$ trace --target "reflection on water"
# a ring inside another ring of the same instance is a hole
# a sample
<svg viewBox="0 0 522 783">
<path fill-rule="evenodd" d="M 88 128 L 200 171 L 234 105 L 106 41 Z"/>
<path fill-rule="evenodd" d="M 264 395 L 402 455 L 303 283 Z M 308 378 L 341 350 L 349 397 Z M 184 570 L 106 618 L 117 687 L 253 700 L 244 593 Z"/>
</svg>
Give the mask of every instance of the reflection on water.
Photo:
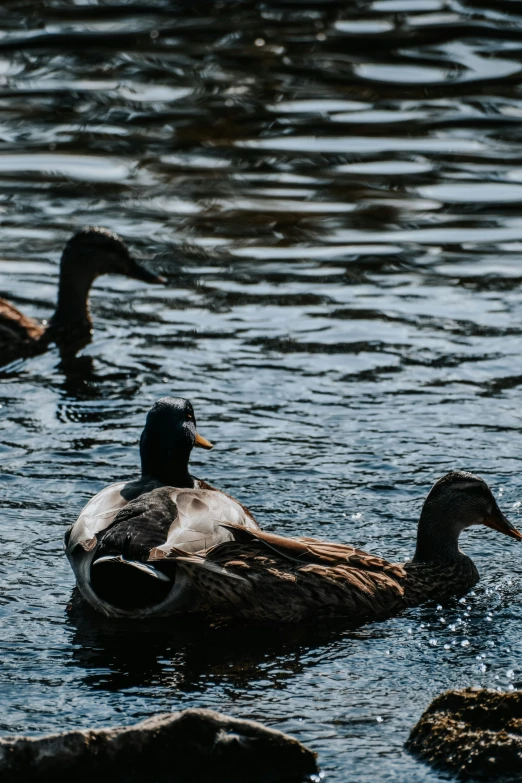
<svg viewBox="0 0 522 783">
<path fill-rule="evenodd" d="M 472 469 L 488 478 L 508 516 L 518 517 L 521 477 L 522 161 L 520 76 L 522 17 L 516 3 L 443 0 L 283 3 L 116 3 L 5 2 L 0 45 L 0 292 L 29 314 L 47 319 L 53 311 L 60 251 L 69 233 L 86 223 L 106 225 L 123 235 L 136 255 L 169 276 L 169 288 L 153 289 L 123 278 L 100 278 L 92 290 L 93 341 L 77 359 L 61 362 L 56 350 L 0 369 L 2 591 L 2 732 L 43 732 L 68 727 L 130 722 L 156 711 L 203 705 L 254 718 L 295 734 L 319 752 L 326 779 L 438 781 L 443 777 L 403 753 L 403 741 L 432 696 L 442 689 L 473 684 L 504 688 L 521 686 L 519 619 L 520 555 L 516 545 L 482 529 L 464 535 L 463 546 L 475 559 L 484 578 L 467 600 L 420 608 L 363 628 L 215 629 L 193 620 L 140 629 L 80 614 L 71 603 L 72 576 L 60 548 L 63 530 L 94 491 L 137 470 L 137 440 L 147 407 L 165 392 L 192 398 L 202 433 L 217 444 L 212 454 L 194 455 L 194 472 L 244 500 L 267 528 L 347 541 L 398 560 L 411 556 L 419 505 L 434 479 L 452 467 Z"/>
</svg>

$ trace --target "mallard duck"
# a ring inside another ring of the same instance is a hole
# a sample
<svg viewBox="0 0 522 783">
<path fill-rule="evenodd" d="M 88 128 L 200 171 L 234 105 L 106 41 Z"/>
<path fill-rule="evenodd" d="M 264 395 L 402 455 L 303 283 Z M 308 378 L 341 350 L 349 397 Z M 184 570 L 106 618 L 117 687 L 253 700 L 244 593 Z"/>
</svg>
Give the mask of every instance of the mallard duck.
<svg viewBox="0 0 522 783">
<path fill-rule="evenodd" d="M 76 577 L 78 587 L 85 600 L 96 610 L 111 617 L 149 617 L 194 608 L 196 593 L 185 576 L 165 555 L 175 546 L 188 553 L 204 550 L 234 537 L 220 523 L 227 522 L 255 530 L 259 528 L 252 514 L 236 500 L 205 482 L 190 475 L 188 463 L 193 446 L 211 449 L 213 444 L 197 433 L 193 407 L 187 399 L 164 397 L 154 404 L 148 413 L 140 441 L 141 475 L 138 479 L 112 484 L 92 498 L 65 535 L 65 551 Z M 154 565 L 146 563 L 152 549 L 156 560 Z"/>
<path fill-rule="evenodd" d="M 78 232 L 67 242 L 61 258 L 57 304 L 56 309 L 48 324 L 42 323 L 26 316 L 5 299 L 0 299 L 0 365 L 17 358 L 32 356 L 45 351 L 50 343 L 55 342 L 65 353 L 69 349 L 74 352 L 85 346 L 91 339 L 92 325 L 88 305 L 90 288 L 97 277 L 104 274 L 119 274 L 149 283 L 164 284 L 166 279 L 151 272 L 134 260 L 120 237 L 106 228 L 86 226 Z"/>
<path fill-rule="evenodd" d="M 418 526 L 416 551 L 413 560 L 404 564 L 395 564 L 347 545 L 320 541 L 312 538 L 288 538 L 231 524 L 223 525 L 233 535 L 233 541 L 220 544 L 205 553 L 189 555 L 174 548 L 168 554 L 199 591 L 203 600 L 220 616 L 235 616 L 259 622 L 297 622 L 313 616 L 345 615 L 356 621 L 389 614 L 406 607 L 419 604 L 431 598 L 441 599 L 467 591 L 479 580 L 474 562 L 459 549 L 458 542 L 461 531 L 472 525 L 483 524 L 520 541 L 522 536 L 501 512 L 486 482 L 471 473 L 455 471 L 438 480 L 431 490 L 423 506 Z M 157 554 L 152 550 L 149 561 L 154 562 Z"/>
</svg>

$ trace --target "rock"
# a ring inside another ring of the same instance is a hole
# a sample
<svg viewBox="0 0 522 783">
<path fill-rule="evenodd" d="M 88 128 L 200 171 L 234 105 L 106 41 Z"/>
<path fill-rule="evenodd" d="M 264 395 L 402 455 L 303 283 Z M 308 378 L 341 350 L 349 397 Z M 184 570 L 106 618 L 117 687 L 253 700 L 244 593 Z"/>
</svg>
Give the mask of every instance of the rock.
<svg viewBox="0 0 522 783">
<path fill-rule="evenodd" d="M 408 749 L 433 764 L 451 770 L 462 778 L 466 777 L 519 783 L 522 779 L 522 692 L 501 693 L 486 689 L 471 688 L 459 691 L 449 691 L 438 696 L 427 709 L 411 732 L 407 745 Z"/>
<path fill-rule="evenodd" d="M 27 783 L 69 779 L 74 783 L 84 781 L 130 783 L 150 783 L 204 780 L 217 780 L 272 783 L 303 780 L 306 776 L 317 772 L 315 754 L 293 738 L 253 721 L 232 718 L 207 709 L 190 709 L 177 713 L 161 714 L 129 727 L 119 727 L 95 730 L 75 730 L 39 737 L 10 737 L 0 739 L 0 780 L 4 783 Z"/>
</svg>

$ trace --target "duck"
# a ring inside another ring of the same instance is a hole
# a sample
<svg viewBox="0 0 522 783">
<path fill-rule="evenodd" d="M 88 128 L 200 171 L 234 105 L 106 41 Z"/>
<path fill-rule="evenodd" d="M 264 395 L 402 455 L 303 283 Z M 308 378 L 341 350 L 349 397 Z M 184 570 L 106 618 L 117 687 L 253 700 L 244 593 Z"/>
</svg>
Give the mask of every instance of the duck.
<svg viewBox="0 0 522 783">
<path fill-rule="evenodd" d="M 207 552 L 188 555 L 175 547 L 167 554 L 187 576 L 200 594 L 204 604 L 210 606 L 216 617 L 241 619 L 258 623 L 297 623 L 314 617 L 343 616 L 357 622 L 385 616 L 435 598 L 439 601 L 467 591 L 480 579 L 475 563 L 459 549 L 459 533 L 473 525 L 484 525 L 520 541 L 522 534 L 504 517 L 486 481 L 465 471 L 454 471 L 436 481 L 424 502 L 418 524 L 415 554 L 411 561 L 399 565 L 349 545 L 302 537 L 290 538 L 264 531 L 240 527 L 233 523 L 223 524 L 234 539 L 215 546 Z M 156 553 L 152 550 L 148 562 L 155 563 Z"/>
<path fill-rule="evenodd" d="M 119 274 L 151 284 L 167 284 L 165 278 L 150 271 L 134 259 L 120 236 L 106 228 L 98 226 L 85 226 L 68 240 L 63 251 L 60 264 L 57 306 L 49 322 L 40 322 L 25 315 L 7 300 L 0 298 L 0 366 L 19 358 L 25 358 L 42 353 L 53 343 L 57 344 L 62 354 L 75 353 L 89 343 L 92 335 L 92 323 L 89 311 L 89 292 L 95 279 L 104 274 Z"/>
<path fill-rule="evenodd" d="M 81 597 L 96 611 L 108 617 L 139 619 L 196 611 L 199 595 L 185 575 L 167 555 L 173 547 L 187 554 L 207 550 L 234 537 L 221 523 L 226 522 L 257 531 L 258 526 L 253 514 L 237 500 L 190 474 L 188 464 L 193 446 L 211 450 L 213 444 L 197 432 L 194 408 L 189 400 L 179 397 L 163 397 L 149 409 L 140 439 L 141 474 L 136 478 L 111 484 L 103 489 L 90 500 L 67 531 L 64 540 L 65 553 L 73 570 Z M 154 550 L 155 564 L 146 562 Z"/>
</svg>

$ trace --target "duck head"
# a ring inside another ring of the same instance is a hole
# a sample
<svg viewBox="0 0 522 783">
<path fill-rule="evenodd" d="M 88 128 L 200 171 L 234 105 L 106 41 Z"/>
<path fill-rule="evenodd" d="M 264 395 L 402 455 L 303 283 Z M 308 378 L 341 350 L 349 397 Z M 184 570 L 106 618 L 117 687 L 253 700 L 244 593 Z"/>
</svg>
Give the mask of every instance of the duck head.
<svg viewBox="0 0 522 783">
<path fill-rule="evenodd" d="M 116 234 L 105 228 L 87 226 L 77 233 L 67 242 L 61 258 L 57 306 L 45 334 L 45 342 L 54 341 L 58 344 L 63 355 L 72 354 L 89 342 L 92 327 L 88 304 L 89 292 L 92 284 L 97 277 L 104 274 L 118 274 L 150 283 L 162 284 L 166 283 L 166 279 L 151 272 L 132 258 L 123 240 Z"/>
<path fill-rule="evenodd" d="M 188 463 L 193 446 L 211 449 L 212 445 L 208 440 L 198 434 L 193 406 L 186 398 L 163 397 L 154 404 L 147 415 L 145 426 L 140 439 L 140 453 L 143 476 L 149 476 L 168 486 L 183 487 L 193 487 L 194 483 L 188 471 Z"/>
<path fill-rule="evenodd" d="M 522 540 L 522 534 L 509 522 L 500 509 L 490 489 L 484 480 L 473 474 L 461 471 L 453 471 L 436 482 L 427 497 L 423 506 L 418 528 L 417 544 L 414 562 L 425 562 L 445 560 L 450 561 L 456 559 L 459 555 L 458 541 L 461 531 L 473 525 L 484 525 L 515 539 Z"/>
<path fill-rule="evenodd" d="M 165 278 L 150 271 L 133 259 L 122 239 L 115 233 L 106 228 L 100 227 L 86 226 L 74 235 L 67 243 L 63 252 L 61 262 L 61 272 L 66 273 L 71 273 L 78 277 L 88 277 L 92 281 L 97 277 L 104 274 L 118 274 L 153 284 L 162 284 L 166 282 Z"/>
</svg>

